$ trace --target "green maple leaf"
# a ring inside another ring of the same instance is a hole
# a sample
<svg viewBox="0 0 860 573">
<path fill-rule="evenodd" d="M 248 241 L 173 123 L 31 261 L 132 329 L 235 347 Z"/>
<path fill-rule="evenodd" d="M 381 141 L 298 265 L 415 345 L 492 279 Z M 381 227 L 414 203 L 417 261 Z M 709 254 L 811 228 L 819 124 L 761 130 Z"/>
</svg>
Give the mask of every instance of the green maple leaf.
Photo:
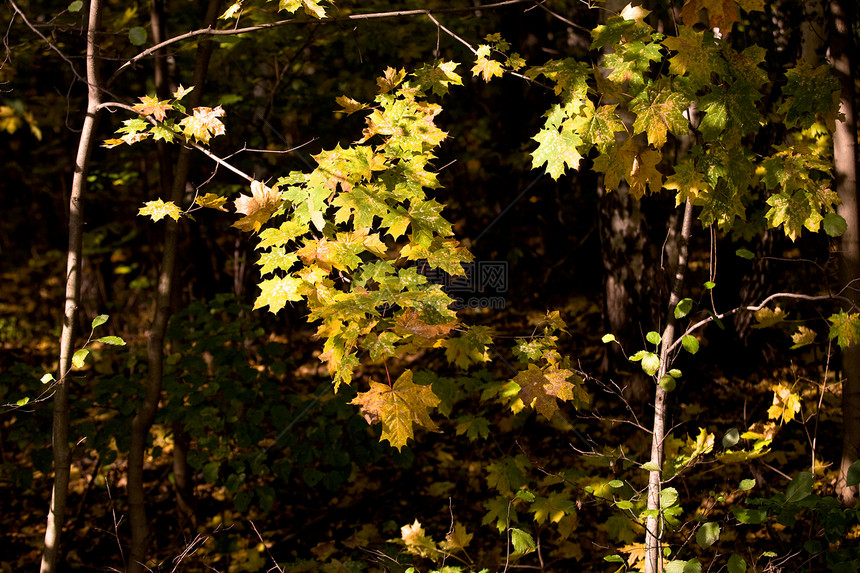
<svg viewBox="0 0 860 573">
<path fill-rule="evenodd" d="M 546 163 L 546 171 L 554 180 L 563 174 L 566 166 L 576 170 L 583 156 L 577 148 L 584 143 L 578 135 L 570 130 L 564 129 L 560 132 L 554 129 L 542 129 L 533 139 L 539 144 L 537 149 L 532 152 L 532 168 L 535 169 Z"/>
<path fill-rule="evenodd" d="M 372 174 L 373 150 L 368 146 L 356 146 L 343 149 L 338 143 L 332 150 L 324 150 L 312 157 L 317 162 L 317 166 L 307 179 L 307 188 L 312 189 L 326 189 L 325 198 L 339 186 L 345 191 L 351 190 L 353 186 L 362 181 L 369 180 Z M 310 207 L 311 211 L 320 209 L 323 202 L 319 200 Z"/>
<path fill-rule="evenodd" d="M 410 221 L 409 213 L 403 207 L 397 206 L 390 210 L 388 214 L 383 217 L 380 226 L 387 229 L 387 234 L 395 239 L 401 237 L 409 227 Z"/>
<path fill-rule="evenodd" d="M 489 421 L 485 418 L 468 414 L 457 419 L 457 425 L 455 431 L 456 435 L 461 435 L 466 434 L 469 441 L 473 441 L 479 438 L 487 439 L 490 430 Z"/>
<path fill-rule="evenodd" d="M 705 155 L 698 161 L 698 170 L 706 174 L 708 182 L 714 187 L 725 185 L 732 191 L 741 195 L 745 193 L 750 184 L 755 171 L 751 158 L 751 154 L 743 145 L 732 145 L 728 142 L 707 146 Z"/>
<path fill-rule="evenodd" d="M 711 185 L 704 179 L 704 175 L 698 172 L 691 160 L 687 159 L 675 167 L 675 173 L 668 178 L 663 187 L 669 190 L 676 190 L 676 206 L 684 203 L 689 200 L 696 204 L 699 196 L 712 191 Z"/>
<path fill-rule="evenodd" d="M 123 127 L 117 129 L 116 133 L 125 133 L 131 135 L 147 130 L 151 125 L 146 121 L 140 118 L 136 118 L 123 121 Z"/>
<path fill-rule="evenodd" d="M 554 90 L 557 96 L 567 92 L 571 99 L 582 99 L 586 97 L 588 90 L 587 80 L 591 73 L 589 65 L 571 58 L 567 58 L 560 60 L 552 60 L 545 65 L 529 68 L 526 72 L 527 78 L 534 79 L 542 75 L 554 83 Z"/>
<path fill-rule="evenodd" d="M 378 334 L 374 332 L 370 333 L 361 343 L 361 347 L 369 352 L 371 360 L 376 361 L 386 357 L 396 356 L 397 352 L 396 348 L 396 344 L 403 340 L 403 337 L 391 331 L 386 331 Z"/>
<path fill-rule="evenodd" d="M 576 513 L 576 504 L 570 500 L 569 494 L 562 492 L 551 493 L 549 497 L 536 496 L 529 508 L 529 512 L 534 513 L 534 521 L 540 524 L 548 522 L 555 523 L 560 522 L 564 516 Z"/>
<path fill-rule="evenodd" d="M 731 228 L 736 218 L 746 219 L 745 210 L 739 193 L 728 185 L 721 181 L 717 186 L 701 192 L 696 203 L 703 207 L 699 217 L 703 225 L 707 227 L 717 223 L 720 229 L 727 230 Z"/>
<path fill-rule="evenodd" d="M 488 349 L 492 342 L 492 336 L 490 328 L 482 326 L 470 326 L 458 336 L 445 339 L 442 344 L 445 348 L 446 359 L 464 371 L 473 365 L 490 361 Z"/>
<path fill-rule="evenodd" d="M 710 77 L 714 67 L 715 49 L 711 43 L 704 45 L 704 32 L 697 32 L 686 26 L 679 26 L 679 35 L 665 38 L 662 43 L 668 49 L 677 53 L 669 59 L 669 72 L 679 76 L 689 76 L 691 83 L 690 90 L 695 91 L 710 83 Z"/>
<path fill-rule="evenodd" d="M 308 232 L 307 225 L 292 219 L 283 223 L 277 228 L 268 228 L 264 230 L 259 234 L 260 242 L 257 247 L 259 249 L 276 246 L 282 246 Z"/>
<path fill-rule="evenodd" d="M 430 250 L 433 239 L 438 236 L 445 237 L 452 235 L 452 225 L 441 216 L 441 212 L 444 206 L 434 200 L 427 200 L 423 201 L 411 201 L 408 215 L 410 222 L 413 242 Z"/>
<path fill-rule="evenodd" d="M 602 151 L 606 150 L 609 146 L 615 143 L 615 133 L 626 131 L 626 127 L 619 117 L 616 112 L 617 104 L 602 105 L 595 109 L 591 102 L 587 100 L 587 104 L 578 115 L 572 118 L 569 123 L 570 128 L 574 131 L 586 142 L 592 144 Z"/>
<path fill-rule="evenodd" d="M 148 216 L 154 221 L 158 221 L 166 216 L 171 217 L 174 221 L 178 221 L 183 212 L 176 204 L 170 201 L 166 202 L 158 198 L 157 200 L 144 203 L 144 207 L 139 208 L 138 215 L 144 216 Z"/>
<path fill-rule="evenodd" d="M 261 266 L 260 271 L 261 276 L 265 275 L 279 269 L 287 272 L 298 260 L 298 256 L 294 253 L 290 252 L 288 253 L 284 247 L 273 247 L 267 252 L 262 253 L 259 260 L 255 263 Z"/>
<path fill-rule="evenodd" d="M 509 456 L 486 466 L 487 476 L 487 482 L 489 486 L 494 488 L 504 495 L 520 489 L 524 485 L 526 485 L 525 469 L 532 467 L 526 457 L 521 454 L 514 457 Z"/>
<path fill-rule="evenodd" d="M 174 141 L 175 132 L 173 126 L 171 124 L 173 120 L 168 120 L 170 121 L 153 127 L 149 130 L 155 141 L 160 141 L 162 140 L 171 143 Z"/>
<path fill-rule="evenodd" d="M 462 78 L 454 71 L 459 65 L 458 63 L 444 60 L 434 64 L 425 64 L 413 73 L 421 90 L 429 90 L 433 93 L 440 96 L 447 94 L 450 85 L 462 85 Z"/>
<path fill-rule="evenodd" d="M 682 93 L 673 90 L 664 82 L 660 82 L 644 90 L 632 100 L 629 109 L 637 115 L 634 125 L 634 133 L 646 133 L 649 143 L 659 150 L 666 142 L 668 131 L 677 137 L 685 135 L 689 130 L 689 123 L 683 114 L 687 109 L 690 102 Z"/>
<path fill-rule="evenodd" d="M 424 260 L 430 268 L 439 268 L 453 276 L 463 276 L 465 272 L 462 265 L 473 260 L 472 254 L 464 248 L 454 239 L 443 239 L 436 236 L 428 247 L 421 245 L 405 245 L 401 250 L 400 256 L 412 261 Z"/>
<path fill-rule="evenodd" d="M 833 129 L 839 105 L 841 87 L 830 66 L 825 64 L 814 68 L 805 62 L 801 63 L 786 72 L 786 85 L 783 89 L 783 94 L 786 99 L 778 111 L 785 116 L 785 124 L 790 127 L 809 128 L 816 120 L 818 115 L 825 118 L 830 128 Z"/>
<path fill-rule="evenodd" d="M 759 66 L 765 62 L 767 52 L 765 48 L 756 45 L 752 45 L 743 50 L 743 52 L 739 53 L 727 46 L 723 46 L 724 57 L 732 76 L 737 79 L 743 81 L 758 90 L 768 81 L 767 72 Z"/>
<path fill-rule="evenodd" d="M 653 42 L 648 43 L 638 41 L 621 44 L 615 47 L 615 52 L 604 57 L 604 67 L 614 70 L 608 76 L 610 80 L 617 82 L 628 81 L 635 92 L 645 84 L 644 73 L 649 71 L 652 62 L 660 61 L 662 57 L 660 44 Z"/>
<path fill-rule="evenodd" d="M 619 16 L 612 16 L 607 20 L 606 24 L 599 25 L 591 31 L 592 41 L 591 49 L 595 50 L 600 50 L 607 46 L 615 47 L 625 42 L 641 41 L 646 38 L 650 38 L 653 29 L 640 18 L 633 16 L 629 17 Z"/>
<path fill-rule="evenodd" d="M 335 223 L 339 224 L 347 221 L 353 216 L 355 227 L 372 227 L 375 217 L 384 218 L 388 213 L 389 207 L 376 188 L 367 188 L 359 186 L 348 192 L 341 192 L 331 201 L 331 205 L 339 208 L 335 214 Z"/>
<path fill-rule="evenodd" d="M 715 87 L 711 93 L 701 97 L 700 106 L 705 113 L 699 125 L 699 129 L 705 141 L 711 141 L 719 138 L 722 133 L 735 128 L 740 136 L 757 131 L 764 120 L 756 107 L 756 102 L 763 96 L 751 84 L 740 79 L 727 90 L 722 87 Z"/>
<path fill-rule="evenodd" d="M 349 403 L 361 406 L 362 413 L 371 420 L 376 419 L 382 422 L 382 434 L 380 439 L 389 441 L 391 446 L 400 450 L 406 445 L 408 440 L 414 437 L 412 424 L 417 424 L 431 431 L 438 431 L 438 427 L 429 416 L 428 409 L 435 408 L 441 401 L 433 392 L 430 386 L 420 386 L 413 383 L 413 372 L 407 369 L 392 386 L 371 381 L 369 391 L 360 393 Z"/>
<path fill-rule="evenodd" d="M 837 338 L 837 344 L 842 348 L 857 344 L 860 339 L 860 314 L 854 313 L 848 313 L 843 310 L 833 315 L 828 319 L 831 324 L 830 330 L 828 336 L 829 339 Z"/>
<path fill-rule="evenodd" d="M 300 301 L 302 297 L 299 291 L 303 284 L 303 280 L 290 276 L 280 278 L 275 278 L 264 280 L 259 283 L 262 292 L 256 299 L 253 309 L 255 310 L 269 305 L 269 311 L 275 314 L 285 306 L 287 302 L 295 302 Z"/>
<path fill-rule="evenodd" d="M 770 196 L 767 200 L 767 204 L 771 206 L 765 216 L 771 227 L 775 228 L 784 224 L 784 230 L 787 236 L 793 241 L 801 234 L 803 226 L 812 232 L 817 232 L 823 217 L 818 208 L 821 203 L 815 195 L 801 189 L 796 191 L 784 191 Z"/>
</svg>

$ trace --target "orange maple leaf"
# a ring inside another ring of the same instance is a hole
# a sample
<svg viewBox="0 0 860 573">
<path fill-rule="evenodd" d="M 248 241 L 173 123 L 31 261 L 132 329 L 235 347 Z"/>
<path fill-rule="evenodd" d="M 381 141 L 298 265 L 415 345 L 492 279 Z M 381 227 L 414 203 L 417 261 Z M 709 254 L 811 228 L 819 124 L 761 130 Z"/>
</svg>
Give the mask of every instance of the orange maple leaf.
<svg viewBox="0 0 860 573">
<path fill-rule="evenodd" d="M 420 318 L 420 314 L 418 310 L 414 309 L 406 309 L 397 319 L 395 330 L 398 334 L 405 335 L 412 335 L 426 339 L 436 339 L 447 335 L 450 331 L 456 327 L 458 321 L 454 321 L 442 324 L 429 324 Z"/>
<path fill-rule="evenodd" d="M 173 109 L 172 105 L 166 101 L 159 101 L 156 97 L 144 96 L 140 98 L 141 103 L 134 105 L 133 109 L 140 114 L 145 116 L 150 115 L 159 122 L 164 120 L 166 111 Z"/>
</svg>

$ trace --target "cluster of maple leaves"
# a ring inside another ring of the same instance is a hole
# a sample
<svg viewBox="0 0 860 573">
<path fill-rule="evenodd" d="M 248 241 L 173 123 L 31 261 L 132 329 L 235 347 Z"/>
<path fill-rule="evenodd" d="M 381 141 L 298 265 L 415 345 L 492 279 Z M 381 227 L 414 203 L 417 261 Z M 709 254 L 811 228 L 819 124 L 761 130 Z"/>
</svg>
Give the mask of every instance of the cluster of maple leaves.
<svg viewBox="0 0 860 573">
<path fill-rule="evenodd" d="M 543 166 L 554 180 L 590 156 L 594 170 L 603 173 L 606 190 L 617 190 L 624 181 L 635 198 L 666 189 L 675 192 L 677 205 L 690 201 L 699 208 L 700 223 L 727 229 L 746 216 L 746 206 L 761 185 L 769 192 L 766 220 L 793 240 L 805 229 L 839 235 L 845 223 L 833 210 L 839 199 L 830 188 L 829 149 L 820 143 L 836 121 L 838 84 L 826 66 L 811 68 L 802 64 L 786 72 L 779 111 L 791 134 L 767 156 L 755 156 L 744 143 L 765 122 L 757 103 L 772 84 L 761 67 L 766 52 L 755 44 L 738 53 L 712 30 L 729 30 L 739 17 L 738 9 L 761 10 L 761 2 L 711 4 L 692 0 L 685 4 L 676 36 L 656 32 L 646 21 L 649 11 L 630 5 L 592 32 L 593 50 L 611 49 L 600 65 L 568 58 L 531 67 L 496 33 L 477 48 L 473 74 L 487 80 L 525 68 L 525 77 L 535 82 L 541 76 L 561 99 L 547 111 L 532 154 L 534 169 Z M 232 204 L 240 217 L 233 226 L 258 236 L 261 293 L 254 306 L 276 313 L 290 303 L 305 300 L 324 346 L 322 356 L 336 385 L 351 382 L 361 354 L 374 362 L 428 348 L 444 348 L 447 358 L 462 369 L 487 360 L 492 337 L 488 329 L 463 325 L 450 307 L 451 299 L 411 264 L 417 262 L 459 276 L 472 255 L 452 237 L 451 225 L 441 215 L 443 206 L 426 193 L 440 185 L 430 167 L 434 151 L 448 135 L 434 123 L 442 108 L 427 99 L 462 83 L 454 62 L 440 61 L 411 73 L 390 68 L 377 80 L 378 94 L 371 104 L 343 96 L 336 98 L 344 113 L 367 113 L 362 137 L 353 145 L 319 152 L 313 171 L 291 173 L 270 186 L 258 180 Z M 510 407 L 529 405 L 550 419 L 560 400 L 580 405 L 589 401 L 580 378 L 555 351 L 552 333 L 564 328 L 560 318 L 549 314 L 545 334 L 514 349 L 527 367 L 510 381 L 518 388 Z M 355 400 L 369 420 L 382 422 L 382 437 L 399 449 L 413 436 L 413 423 L 434 431 L 437 427 L 428 414 L 440 401 L 429 386 L 414 383 L 408 369 L 393 380 L 375 382 Z M 224 132 L 224 109 L 200 107 L 176 122 L 167 112 L 186 113 L 180 101 L 191 89 L 180 88 L 168 102 L 145 95 L 134 109 L 144 117 L 127 120 L 107 147 L 149 138 L 171 141 L 178 135 L 202 145 Z M 860 316 L 834 314 L 830 336 L 845 344 L 860 337 Z M 157 220 L 167 215 L 176 220 L 184 213 L 177 205 L 159 200 L 147 203 L 139 212 Z M 326 17 L 317 1 L 281 1 L 280 9 L 294 11 L 301 7 L 312 17 Z M 195 199 L 198 206 L 223 209 L 227 198 L 211 194 Z M 671 139 L 690 141 L 690 151 L 684 158 L 665 150 Z M 711 30 L 696 31 L 693 27 L 705 13 Z M 238 1 L 221 17 L 230 18 L 242 8 Z M 804 344 L 812 341 L 811 331 L 797 334 Z"/>
</svg>

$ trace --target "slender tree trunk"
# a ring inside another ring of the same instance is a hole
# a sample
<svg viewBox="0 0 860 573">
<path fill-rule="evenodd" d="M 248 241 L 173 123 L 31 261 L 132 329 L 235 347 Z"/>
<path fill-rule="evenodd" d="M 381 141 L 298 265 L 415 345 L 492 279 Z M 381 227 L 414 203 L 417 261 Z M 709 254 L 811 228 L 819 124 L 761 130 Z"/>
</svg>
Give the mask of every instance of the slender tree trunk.
<svg viewBox="0 0 860 573">
<path fill-rule="evenodd" d="M 693 213 L 692 205 L 688 199 L 685 205 L 681 231 L 678 240 L 677 252 L 678 256 L 672 290 L 667 308 L 666 325 L 661 339 L 660 354 L 660 364 L 657 375 L 658 381 L 667 374 L 669 367 L 669 349 L 676 340 L 674 310 L 679 301 L 687 269 L 688 245 L 692 233 Z M 664 456 L 664 444 L 666 421 L 665 399 L 667 394 L 659 384 L 656 385 L 655 404 L 650 463 L 657 468 L 662 468 Z M 662 535 L 662 519 L 649 516 L 646 520 L 646 573 L 656 573 L 661 570 L 662 558 L 660 543 Z M 660 495 L 662 487 L 662 473 L 660 469 L 649 472 L 648 499 L 647 509 L 660 512 Z"/>
<path fill-rule="evenodd" d="M 146 570 L 146 558 L 149 540 L 149 528 L 146 514 L 143 471 L 143 464 L 149 433 L 160 403 L 163 378 L 164 340 L 170 313 L 177 254 L 178 234 L 178 224 L 169 219 L 166 223 L 161 267 L 157 287 L 155 312 L 148 339 L 147 355 L 148 373 L 143 404 L 132 422 L 128 467 L 129 520 L 132 532 L 128 573 L 141 573 Z M 192 108 L 200 104 L 211 52 L 211 42 L 207 36 L 199 42 L 193 80 L 195 89 L 189 97 L 188 106 Z M 170 200 L 181 205 L 189 170 L 190 152 L 184 148 L 180 151 L 173 177 Z M 219 0 L 210 0 L 203 27 L 214 26 L 218 14 Z"/>
<path fill-rule="evenodd" d="M 845 292 L 856 306 L 860 300 L 859 286 L 848 284 L 860 277 L 860 219 L 858 215 L 857 162 L 857 133 L 854 84 L 855 80 L 854 71 L 852 32 L 855 3 L 841 0 L 832 0 L 830 4 L 831 29 L 829 37 L 831 62 L 842 85 L 840 110 L 844 117 L 844 121 L 838 121 L 833 136 L 836 189 L 842 202 L 838 212 L 847 221 L 847 230 L 841 238 L 841 251 L 840 280 L 845 285 L 849 285 Z M 847 470 L 860 454 L 860 346 L 854 345 L 842 351 L 843 385 L 842 389 L 843 431 L 843 447 L 839 478 L 837 484 L 837 493 L 846 505 L 853 505 L 857 503 L 855 488 L 846 485 Z"/>
<path fill-rule="evenodd" d="M 83 125 L 77 153 L 70 197 L 69 222 L 69 240 L 67 259 L 64 317 L 61 334 L 58 379 L 54 399 L 52 442 L 54 461 L 54 480 L 45 536 L 45 545 L 40 568 L 41 573 L 53 573 L 56 569 L 66 508 L 70 470 L 70 450 L 68 438 L 70 372 L 78 307 L 80 303 L 82 238 L 83 232 L 83 203 L 89 163 L 94 141 L 100 97 L 96 48 L 97 32 L 100 26 L 101 0 L 91 0 L 87 33 L 86 69 L 88 88 L 87 112 Z"/>
</svg>

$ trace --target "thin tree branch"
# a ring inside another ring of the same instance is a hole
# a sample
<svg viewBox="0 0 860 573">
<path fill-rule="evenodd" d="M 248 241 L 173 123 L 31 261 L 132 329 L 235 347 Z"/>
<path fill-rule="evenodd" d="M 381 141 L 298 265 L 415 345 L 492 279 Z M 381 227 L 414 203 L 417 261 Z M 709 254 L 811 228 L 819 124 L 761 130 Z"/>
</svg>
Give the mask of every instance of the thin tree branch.
<svg viewBox="0 0 860 573">
<path fill-rule="evenodd" d="M 725 318 L 743 310 L 754 312 L 762 309 L 770 302 L 777 299 L 790 299 L 816 302 L 821 301 L 835 301 L 851 303 L 850 299 L 846 297 L 837 295 L 808 295 L 797 293 L 781 292 L 770 295 L 757 305 L 743 307 L 739 307 L 723 313 L 711 315 L 699 321 L 687 328 L 683 335 L 680 337 L 669 347 L 668 352 L 671 353 L 682 341 L 683 336 L 689 335 L 699 328 L 711 322 Z"/>
<path fill-rule="evenodd" d="M 452 8 L 404 10 L 352 15 L 314 20 L 292 18 L 269 23 L 246 27 L 220 30 L 209 27 L 193 31 L 177 36 L 146 49 L 120 66 L 106 84 L 111 85 L 119 74 L 140 60 L 149 56 L 160 49 L 178 42 L 204 35 L 235 35 L 277 28 L 282 26 L 311 24 L 352 22 L 368 20 L 386 19 L 435 14 L 471 12 L 481 10 L 492 9 L 529 2 L 533 0 L 507 0 L 484 5 Z"/>
</svg>

